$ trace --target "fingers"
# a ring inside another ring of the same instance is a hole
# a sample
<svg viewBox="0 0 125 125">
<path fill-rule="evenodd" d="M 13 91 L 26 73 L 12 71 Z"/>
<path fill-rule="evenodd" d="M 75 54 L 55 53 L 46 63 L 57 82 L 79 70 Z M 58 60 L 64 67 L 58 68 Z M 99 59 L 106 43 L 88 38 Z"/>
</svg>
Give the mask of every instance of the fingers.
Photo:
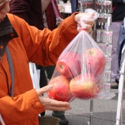
<svg viewBox="0 0 125 125">
<path fill-rule="evenodd" d="M 82 31 L 80 30 L 84 29 L 88 32 L 90 33 L 92 30 L 92 28 L 95 22 L 94 17 L 94 13 L 80 13 L 76 15 L 75 18 L 76 23 L 77 21 L 78 31 Z"/>
<path fill-rule="evenodd" d="M 52 108 L 55 110 L 61 110 L 59 111 L 66 110 L 70 110 L 71 108 L 68 102 L 64 102 L 53 100 L 51 98 L 50 104 L 45 106 L 46 109 L 49 110 L 51 109 L 49 108 L 53 109 Z"/>
<path fill-rule="evenodd" d="M 42 103 L 46 110 L 52 110 L 61 111 L 70 110 L 71 108 L 69 103 L 67 102 L 59 101 L 45 97 L 42 96 L 40 99 L 41 103 Z"/>
<path fill-rule="evenodd" d="M 38 95 L 41 95 L 49 91 L 49 90 L 53 88 L 53 85 L 50 85 L 50 84 L 46 86 L 36 90 Z"/>
<path fill-rule="evenodd" d="M 89 20 L 84 20 L 84 23 L 88 24 L 92 26 L 95 24 L 95 21 Z"/>
<path fill-rule="evenodd" d="M 69 103 L 67 102 L 59 101 L 46 97 L 42 96 L 41 95 L 40 100 L 44 106 L 49 105 L 59 107 L 65 106 L 63 107 L 69 107 Z"/>
<path fill-rule="evenodd" d="M 48 98 L 51 105 L 51 106 L 62 107 L 62 106 L 70 108 L 69 107 L 69 103 L 67 102 L 59 101 L 52 99 Z"/>
<path fill-rule="evenodd" d="M 59 101 L 46 97 L 42 95 L 47 92 L 54 87 L 52 86 L 54 85 L 50 85 L 50 84 L 42 88 L 36 90 L 37 93 L 40 101 L 43 105 L 45 109 L 45 110 L 49 110 L 62 111 L 70 110 L 71 108 L 69 103 L 67 102 Z"/>
<path fill-rule="evenodd" d="M 45 110 L 47 110 L 60 111 L 65 111 L 70 109 L 65 107 L 60 107 L 48 106 L 49 107 Z"/>
<path fill-rule="evenodd" d="M 75 15 L 75 21 L 78 22 L 82 20 L 82 21 L 93 22 L 93 14 L 89 13 L 79 13 Z"/>
</svg>

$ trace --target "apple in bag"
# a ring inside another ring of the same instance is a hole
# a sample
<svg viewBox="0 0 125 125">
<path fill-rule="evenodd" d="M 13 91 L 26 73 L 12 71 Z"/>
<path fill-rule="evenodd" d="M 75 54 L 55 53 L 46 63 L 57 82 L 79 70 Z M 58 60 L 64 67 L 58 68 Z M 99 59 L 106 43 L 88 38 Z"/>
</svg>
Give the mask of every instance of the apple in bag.
<svg viewBox="0 0 125 125">
<path fill-rule="evenodd" d="M 78 98 L 85 99 L 93 98 L 97 96 L 100 91 L 100 88 L 99 83 L 97 84 L 95 79 L 94 76 L 93 76 L 90 74 L 86 74 L 84 75 L 80 75 L 74 78 L 70 81 L 70 90 L 73 95 Z"/>
<path fill-rule="evenodd" d="M 49 84 L 53 84 L 54 85 L 52 89 L 48 92 L 48 96 L 51 98 L 55 99 L 59 101 L 70 101 L 70 100 L 72 97 L 72 95 L 69 88 L 69 80 L 64 76 L 60 75 L 60 76 L 55 77 L 50 80 Z"/>
<path fill-rule="evenodd" d="M 88 49 L 85 51 L 84 52 L 82 58 L 83 56 L 83 64 L 85 68 L 86 66 L 87 71 L 95 76 L 95 77 L 102 74 L 104 70 L 106 62 L 105 56 L 104 55 L 102 51 L 97 48 L 90 48 L 92 49 Z"/>
<path fill-rule="evenodd" d="M 81 70 L 80 60 L 79 59 L 79 55 L 77 53 L 73 52 L 67 52 L 61 56 L 58 60 L 56 64 L 56 68 L 59 73 L 67 77 L 68 78 L 72 78 L 77 75 L 80 74 Z"/>
</svg>

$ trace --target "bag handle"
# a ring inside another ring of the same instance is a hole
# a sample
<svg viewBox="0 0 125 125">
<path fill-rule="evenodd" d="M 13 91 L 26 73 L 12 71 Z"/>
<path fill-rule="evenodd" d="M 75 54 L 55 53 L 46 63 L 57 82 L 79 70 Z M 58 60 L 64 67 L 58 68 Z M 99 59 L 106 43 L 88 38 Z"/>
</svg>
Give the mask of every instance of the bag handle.
<svg viewBox="0 0 125 125">
<path fill-rule="evenodd" d="M 7 46 L 5 51 L 6 51 L 8 63 L 9 64 L 9 68 L 11 76 L 11 83 L 10 92 L 9 92 L 11 97 L 15 96 L 14 95 L 14 70 L 11 56 L 9 50 L 8 46 Z"/>
</svg>

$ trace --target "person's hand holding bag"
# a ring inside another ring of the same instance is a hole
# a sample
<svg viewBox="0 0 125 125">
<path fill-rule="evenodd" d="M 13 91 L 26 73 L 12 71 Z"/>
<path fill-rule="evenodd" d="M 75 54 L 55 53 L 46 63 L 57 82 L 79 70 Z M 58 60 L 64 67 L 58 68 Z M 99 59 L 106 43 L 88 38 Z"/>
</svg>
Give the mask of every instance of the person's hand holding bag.
<svg viewBox="0 0 125 125">
<path fill-rule="evenodd" d="M 80 14 L 76 14 L 75 19 L 75 20 L 77 23 L 77 27 L 78 29 L 76 30 L 81 31 L 83 29 L 90 33 L 92 31 L 92 27 L 95 22 L 95 21 L 91 19 L 93 16 L 93 14 L 85 13 L 78 13 Z M 81 18 L 83 17 L 87 17 L 86 20 L 83 20 L 84 26 L 85 27 L 81 26 Z"/>
<path fill-rule="evenodd" d="M 77 30 L 79 31 L 84 30 L 88 32 L 89 34 L 92 30 L 92 28 L 94 24 L 96 19 L 97 19 L 99 15 L 95 10 L 91 9 L 86 9 L 84 13 L 79 13 L 75 15 L 75 20 L 77 23 Z"/>
</svg>

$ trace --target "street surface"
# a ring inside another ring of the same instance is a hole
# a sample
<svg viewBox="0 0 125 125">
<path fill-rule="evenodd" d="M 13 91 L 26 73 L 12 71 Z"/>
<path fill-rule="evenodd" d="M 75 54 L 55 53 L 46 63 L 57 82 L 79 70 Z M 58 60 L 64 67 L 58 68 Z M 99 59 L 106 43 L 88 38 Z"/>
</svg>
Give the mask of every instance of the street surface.
<svg viewBox="0 0 125 125">
<path fill-rule="evenodd" d="M 110 100 L 94 99 L 93 111 L 93 115 L 91 124 L 90 125 L 111 125 L 115 125 L 117 123 L 115 122 L 116 120 L 117 101 L 118 97 L 117 99 L 118 92 L 117 94 L 117 89 L 115 90 L 111 90 L 117 95 L 114 98 Z M 71 104 L 72 110 L 68 111 L 65 112 L 66 117 L 69 121 L 69 125 L 89 125 L 89 124 L 88 123 L 90 120 L 90 100 L 85 100 L 75 99 Z M 123 113 L 123 124 L 121 125 L 125 125 L 125 94 L 124 92 L 123 107 L 122 111 Z M 51 112 L 48 112 L 45 114 L 50 115 L 51 115 Z"/>
</svg>

